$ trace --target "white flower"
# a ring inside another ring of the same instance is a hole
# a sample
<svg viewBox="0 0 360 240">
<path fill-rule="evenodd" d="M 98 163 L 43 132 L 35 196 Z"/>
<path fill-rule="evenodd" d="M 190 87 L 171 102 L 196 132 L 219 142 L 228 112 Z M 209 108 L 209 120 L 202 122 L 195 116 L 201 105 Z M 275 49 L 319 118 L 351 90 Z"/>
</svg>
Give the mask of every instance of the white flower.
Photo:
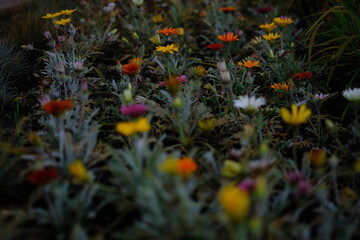
<svg viewBox="0 0 360 240">
<path fill-rule="evenodd" d="M 103 11 L 107 13 L 111 12 L 116 7 L 115 3 L 111 2 L 105 7 L 103 7 Z"/>
<path fill-rule="evenodd" d="M 348 89 L 344 90 L 342 94 L 344 98 L 346 98 L 348 101 L 353 102 L 360 102 L 360 88 L 356 88 L 352 89 Z"/>
<path fill-rule="evenodd" d="M 265 105 L 266 103 L 265 99 L 262 97 L 257 98 L 254 96 L 248 97 L 250 96 L 244 95 L 246 96 L 240 96 L 239 99 L 235 100 L 234 101 L 234 107 L 236 107 L 244 109 L 246 113 L 251 114 L 256 112 L 260 106 Z"/>
</svg>

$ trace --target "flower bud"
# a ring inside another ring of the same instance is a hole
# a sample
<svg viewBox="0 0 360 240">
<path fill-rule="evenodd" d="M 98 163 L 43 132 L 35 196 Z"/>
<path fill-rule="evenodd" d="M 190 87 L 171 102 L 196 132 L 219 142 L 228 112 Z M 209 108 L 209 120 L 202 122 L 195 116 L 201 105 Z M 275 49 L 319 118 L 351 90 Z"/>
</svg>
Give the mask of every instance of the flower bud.
<svg viewBox="0 0 360 240">
<path fill-rule="evenodd" d="M 139 7 L 139 6 L 143 5 L 144 0 L 132 0 L 132 1 L 134 4 L 135 5 Z"/>
<path fill-rule="evenodd" d="M 176 28 L 176 35 L 180 36 L 184 35 L 184 29 L 182 28 Z"/>
<path fill-rule="evenodd" d="M 231 76 L 229 71 L 221 71 L 220 74 L 221 78 L 223 82 L 223 83 L 227 83 L 231 82 Z"/>
<path fill-rule="evenodd" d="M 173 102 L 173 107 L 177 110 L 179 110 L 181 108 L 182 104 L 182 102 L 180 98 L 178 97 L 176 97 Z"/>
<path fill-rule="evenodd" d="M 124 99 L 126 103 L 129 103 L 133 101 L 132 93 L 131 89 L 126 89 L 125 91 L 124 89 L 123 96 L 124 94 Z"/>
<path fill-rule="evenodd" d="M 225 160 L 224 163 L 222 170 L 222 175 L 230 178 L 235 177 L 240 174 L 243 168 L 242 167 L 240 163 L 230 160 Z"/>
</svg>

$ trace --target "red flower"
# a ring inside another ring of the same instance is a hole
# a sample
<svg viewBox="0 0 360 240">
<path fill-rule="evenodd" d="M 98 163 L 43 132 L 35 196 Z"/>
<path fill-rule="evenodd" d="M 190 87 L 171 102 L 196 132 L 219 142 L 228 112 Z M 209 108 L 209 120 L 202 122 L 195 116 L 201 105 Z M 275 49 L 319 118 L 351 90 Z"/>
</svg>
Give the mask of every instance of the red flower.
<svg viewBox="0 0 360 240">
<path fill-rule="evenodd" d="M 129 63 L 122 66 L 122 73 L 130 76 L 135 76 L 138 71 L 139 73 L 140 67 L 138 64 L 134 63 Z"/>
<path fill-rule="evenodd" d="M 222 48 L 223 48 L 223 44 L 219 43 L 215 43 L 213 44 L 207 45 L 206 48 L 213 50 L 218 50 Z"/>
<path fill-rule="evenodd" d="M 273 10 L 274 9 L 270 6 L 266 6 L 268 7 L 261 7 L 256 9 L 257 14 L 258 13 L 265 14 Z"/>
<path fill-rule="evenodd" d="M 47 102 L 43 107 L 43 110 L 48 113 L 53 115 L 58 116 L 62 114 L 67 110 L 71 109 L 73 105 L 73 103 L 69 100 L 55 100 Z"/>
<path fill-rule="evenodd" d="M 223 7 L 218 10 L 221 11 L 225 13 L 233 12 L 237 9 L 234 7 Z"/>
<path fill-rule="evenodd" d="M 311 78 L 313 74 L 310 72 L 304 72 L 300 73 L 297 73 L 292 76 L 292 78 L 302 79 Z"/>
<path fill-rule="evenodd" d="M 46 168 L 37 170 L 32 172 L 27 176 L 27 180 L 31 183 L 35 185 L 44 185 L 57 178 L 59 174 L 59 170 L 53 167 L 48 167 Z"/>
</svg>

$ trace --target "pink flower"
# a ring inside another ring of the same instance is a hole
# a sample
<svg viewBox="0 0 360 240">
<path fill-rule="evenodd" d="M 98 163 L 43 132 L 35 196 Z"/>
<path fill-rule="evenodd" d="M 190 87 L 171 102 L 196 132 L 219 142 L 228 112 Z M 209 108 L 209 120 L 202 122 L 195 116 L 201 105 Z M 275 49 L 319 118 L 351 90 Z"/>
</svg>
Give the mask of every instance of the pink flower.
<svg viewBox="0 0 360 240">
<path fill-rule="evenodd" d="M 296 191 L 295 195 L 298 197 L 302 197 L 308 195 L 311 191 L 313 187 L 311 183 L 307 180 L 300 180 L 297 185 L 296 190 Z"/>
<path fill-rule="evenodd" d="M 256 185 L 256 181 L 255 181 L 251 179 L 247 179 L 243 180 L 243 181 L 239 183 L 238 187 L 242 190 L 248 193 L 254 189 Z"/>
<path fill-rule="evenodd" d="M 148 107 L 146 105 L 142 104 L 133 104 L 131 105 L 123 106 L 119 109 L 121 113 L 127 116 L 133 117 L 137 117 L 142 115 L 146 113 L 148 109 Z"/>
</svg>

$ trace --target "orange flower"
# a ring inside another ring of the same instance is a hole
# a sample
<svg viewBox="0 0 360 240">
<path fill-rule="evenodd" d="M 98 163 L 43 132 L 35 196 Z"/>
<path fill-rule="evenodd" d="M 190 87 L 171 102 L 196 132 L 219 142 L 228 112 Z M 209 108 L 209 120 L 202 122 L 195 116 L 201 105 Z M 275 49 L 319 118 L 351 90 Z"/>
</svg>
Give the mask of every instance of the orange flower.
<svg viewBox="0 0 360 240">
<path fill-rule="evenodd" d="M 254 67 L 260 67 L 259 64 L 260 62 L 259 61 L 255 61 L 247 60 L 248 61 L 243 60 L 242 62 L 238 62 L 238 64 L 245 67 L 249 69 L 252 69 Z"/>
<path fill-rule="evenodd" d="M 183 178 L 187 178 L 189 177 L 197 170 L 198 166 L 194 160 L 194 159 L 184 157 L 186 158 L 180 158 L 178 161 L 178 167 L 179 173 Z"/>
<path fill-rule="evenodd" d="M 130 76 L 135 76 L 138 71 L 139 73 L 140 67 L 137 63 L 129 63 L 122 66 L 122 73 Z"/>
<path fill-rule="evenodd" d="M 73 107 L 73 103 L 69 100 L 55 100 L 47 102 L 43 107 L 43 110 L 48 113 L 53 115 L 58 116 L 62 114 Z"/>
<path fill-rule="evenodd" d="M 140 66 L 141 66 L 142 62 L 142 58 L 140 57 L 136 57 L 138 58 L 134 58 L 130 59 L 128 63 L 134 63 Z"/>
<path fill-rule="evenodd" d="M 276 83 L 272 85 L 269 87 L 274 89 L 277 90 L 289 91 L 290 87 L 288 84 L 284 83 Z"/>
<path fill-rule="evenodd" d="M 239 39 L 238 40 L 238 35 L 234 35 L 234 33 L 230 32 L 226 33 L 222 34 L 224 35 L 218 35 L 218 39 L 222 41 L 223 42 L 227 42 L 238 41 Z"/>
<path fill-rule="evenodd" d="M 237 9 L 234 7 L 223 7 L 218 10 L 221 11 L 225 13 L 232 12 L 233 12 Z"/>
<path fill-rule="evenodd" d="M 168 28 L 163 28 L 163 29 L 158 31 L 158 33 L 163 34 L 167 36 L 171 35 L 172 34 L 176 34 L 177 30 L 172 28 L 172 27 Z"/>
<path fill-rule="evenodd" d="M 311 78 L 313 74 L 310 72 L 304 72 L 300 73 L 297 73 L 292 76 L 292 78 L 302 79 Z"/>
</svg>

